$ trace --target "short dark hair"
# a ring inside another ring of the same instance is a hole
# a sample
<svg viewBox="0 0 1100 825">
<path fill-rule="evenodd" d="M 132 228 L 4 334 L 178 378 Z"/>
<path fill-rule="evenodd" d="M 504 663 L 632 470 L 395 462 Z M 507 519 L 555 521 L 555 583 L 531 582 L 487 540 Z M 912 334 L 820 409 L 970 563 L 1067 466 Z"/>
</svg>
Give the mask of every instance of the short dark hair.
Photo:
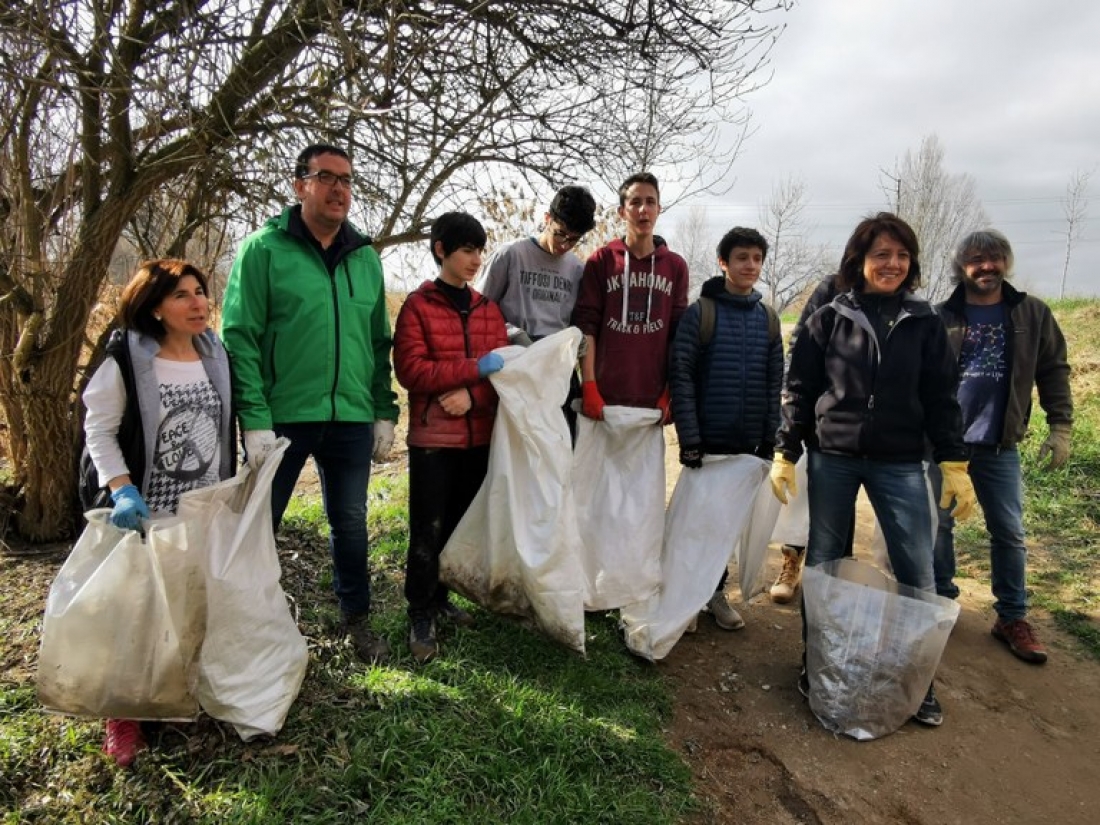
<svg viewBox="0 0 1100 825">
<path fill-rule="evenodd" d="M 618 190 L 619 203 L 620 207 L 625 205 L 628 190 L 635 184 L 648 184 L 653 186 L 657 192 L 659 199 L 660 193 L 659 185 L 657 179 L 652 173 L 646 172 L 638 172 L 628 177 L 620 186 Z"/>
<path fill-rule="evenodd" d="M 728 263 L 732 250 L 739 247 L 758 248 L 762 251 L 762 257 L 766 259 L 768 248 L 768 243 L 761 233 L 754 229 L 742 227 L 734 227 L 723 236 L 716 249 L 717 255 L 720 260 Z"/>
<path fill-rule="evenodd" d="M 914 230 L 903 220 L 890 212 L 880 212 L 875 215 L 866 217 L 859 223 L 848 240 L 843 253 L 840 268 L 836 276 L 836 284 L 839 291 L 846 291 L 852 289 L 862 290 L 864 283 L 863 267 L 866 255 L 879 235 L 886 234 L 901 244 L 909 252 L 910 260 L 907 276 L 898 289 L 912 291 L 921 286 L 921 270 L 919 262 L 919 243 Z"/>
<path fill-rule="evenodd" d="M 343 158 L 351 162 L 349 155 L 344 149 L 331 145 L 318 143 L 306 147 L 299 155 L 296 161 L 294 174 L 295 178 L 303 178 L 310 173 L 309 166 L 310 160 L 321 155 L 332 154 Z"/>
<path fill-rule="evenodd" d="M 579 235 L 583 235 L 595 227 L 595 201 L 588 189 L 575 185 L 567 185 L 558 190 L 551 202 L 548 210 L 552 218 L 560 223 L 569 231 Z"/>
<path fill-rule="evenodd" d="M 442 243 L 444 258 L 461 247 L 470 246 L 483 250 L 487 241 L 487 234 L 481 223 L 469 213 L 455 211 L 444 213 L 433 221 L 430 234 L 430 249 L 436 263 L 440 264 L 443 259 L 436 253 L 435 246 L 437 241 Z"/>
<path fill-rule="evenodd" d="M 162 322 L 153 315 L 154 310 L 175 289 L 183 278 L 189 276 L 195 277 L 205 293 L 209 295 L 207 276 L 195 265 L 180 259 L 153 259 L 142 262 L 129 282 L 124 288 L 120 300 L 119 317 L 122 328 L 134 330 L 160 341 L 166 336 L 167 331 Z"/>
<path fill-rule="evenodd" d="M 966 259 L 974 255 L 999 256 L 1005 260 L 1005 277 L 1009 277 L 1012 273 L 1014 265 L 1014 255 L 1008 239 L 1000 232 L 991 228 L 972 232 L 964 237 L 957 245 L 951 262 L 952 270 L 952 283 L 957 284 L 961 283 L 965 275 L 964 264 Z"/>
</svg>

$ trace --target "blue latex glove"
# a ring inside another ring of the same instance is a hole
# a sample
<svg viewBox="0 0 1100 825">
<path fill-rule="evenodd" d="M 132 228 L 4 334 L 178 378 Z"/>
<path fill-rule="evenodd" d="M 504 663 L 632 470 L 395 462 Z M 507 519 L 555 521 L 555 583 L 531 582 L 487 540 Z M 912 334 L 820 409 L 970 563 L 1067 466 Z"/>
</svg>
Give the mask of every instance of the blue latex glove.
<svg viewBox="0 0 1100 825">
<path fill-rule="evenodd" d="M 132 484 L 126 484 L 111 493 L 111 498 L 114 503 L 114 507 L 109 518 L 112 524 L 121 529 L 141 530 L 141 519 L 150 519 L 150 513 L 147 505 L 141 496 L 137 488 Z"/>
<path fill-rule="evenodd" d="M 503 358 L 498 354 L 494 352 L 490 352 L 480 358 L 477 363 L 478 367 L 479 377 L 484 378 L 489 375 L 503 369 L 504 363 Z"/>
</svg>

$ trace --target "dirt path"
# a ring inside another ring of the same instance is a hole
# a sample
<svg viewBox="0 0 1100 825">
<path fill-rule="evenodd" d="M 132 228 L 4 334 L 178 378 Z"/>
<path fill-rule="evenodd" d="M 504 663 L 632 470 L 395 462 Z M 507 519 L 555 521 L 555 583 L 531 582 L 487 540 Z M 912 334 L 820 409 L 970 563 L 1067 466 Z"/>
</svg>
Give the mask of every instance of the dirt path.
<svg viewBox="0 0 1100 825">
<path fill-rule="evenodd" d="M 692 767 L 703 808 L 688 824 L 781 825 L 785 823 L 898 823 L 990 825 L 1045 822 L 1080 823 L 1100 821 L 1100 663 L 1084 657 L 1041 613 L 1032 617 L 1052 656 L 1041 668 L 1015 660 L 989 633 L 994 617 L 987 582 L 960 578 L 962 610 L 937 675 L 937 690 L 946 719 L 938 730 L 911 723 L 880 741 L 860 742 L 830 734 L 817 721 L 795 687 L 802 643 L 798 609 L 774 604 L 763 594 L 741 609 L 748 627 L 732 634 L 718 629 L 708 617 L 701 617 L 697 634 L 685 637 L 658 667 L 674 684 L 677 699 L 666 737 Z M 856 555 L 867 559 L 872 520 L 868 504 L 860 502 Z M 670 489 L 679 471 L 675 447 L 668 454 Z M 771 577 L 778 572 L 779 554 L 776 547 L 770 558 Z"/>
</svg>

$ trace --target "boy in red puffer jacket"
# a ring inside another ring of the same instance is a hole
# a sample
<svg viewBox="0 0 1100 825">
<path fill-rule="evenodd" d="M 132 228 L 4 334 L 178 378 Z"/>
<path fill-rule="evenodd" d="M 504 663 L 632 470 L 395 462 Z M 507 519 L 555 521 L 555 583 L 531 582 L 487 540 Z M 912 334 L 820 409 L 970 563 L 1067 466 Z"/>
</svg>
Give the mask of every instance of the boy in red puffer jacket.
<svg viewBox="0 0 1100 825">
<path fill-rule="evenodd" d="M 441 266 L 438 278 L 425 282 L 408 297 L 397 318 L 394 340 L 394 362 L 396 377 L 409 393 L 409 540 L 405 589 L 410 623 L 409 646 L 414 659 L 423 664 L 437 656 L 436 619 L 442 618 L 463 626 L 472 626 L 473 617 L 449 601 L 447 588 L 439 582 L 439 557 L 446 543 L 477 492 L 487 472 L 490 442 L 498 399 L 487 377 L 504 366 L 501 356 L 491 350 L 508 345 L 506 325 L 498 305 L 469 287 L 480 269 L 487 232 L 469 213 L 452 212 L 441 215 L 432 225 L 430 243 L 434 260 Z"/>
</svg>

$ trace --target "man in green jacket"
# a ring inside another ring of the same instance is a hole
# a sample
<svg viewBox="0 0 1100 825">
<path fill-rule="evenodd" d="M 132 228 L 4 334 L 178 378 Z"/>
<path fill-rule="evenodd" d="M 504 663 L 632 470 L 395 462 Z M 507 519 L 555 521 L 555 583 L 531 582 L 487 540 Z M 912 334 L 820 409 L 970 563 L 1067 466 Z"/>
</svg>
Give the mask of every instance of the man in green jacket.
<svg viewBox="0 0 1100 825">
<path fill-rule="evenodd" d="M 330 145 L 310 145 L 297 158 L 293 185 L 300 204 L 288 208 L 243 242 L 234 263 L 223 301 L 222 334 L 233 370 L 233 397 L 243 433 L 247 460 L 255 470 L 283 436 L 291 441 L 278 469 L 272 488 L 272 517 L 277 529 L 307 457 L 313 456 L 319 472 L 330 535 L 335 590 L 342 614 L 342 625 L 363 660 L 380 663 L 390 655 L 387 642 L 371 630 L 366 499 L 371 460 L 384 461 L 391 449 L 399 410 L 391 382 L 391 335 L 380 259 L 371 242 L 347 221 L 353 186 L 351 161 L 345 151 Z"/>
<path fill-rule="evenodd" d="M 1022 512 L 1022 476 L 1017 446 L 1026 436 L 1034 386 L 1050 430 L 1039 454 L 1049 470 L 1060 468 L 1069 458 L 1073 409 L 1066 341 L 1047 304 L 1014 288 L 1007 281 L 1013 269 L 1013 251 L 1003 234 L 991 229 L 971 233 L 959 243 L 952 264 L 957 289 L 939 308 L 959 364 L 958 396 L 963 418 L 964 440 L 970 451 L 969 472 L 990 535 L 991 581 L 997 619 L 990 632 L 1021 660 L 1040 665 L 1048 656 L 1027 619 L 1026 558 Z M 936 592 L 952 599 L 959 594 L 953 580 L 955 565 L 951 513 L 941 510 L 934 556 Z"/>
</svg>

